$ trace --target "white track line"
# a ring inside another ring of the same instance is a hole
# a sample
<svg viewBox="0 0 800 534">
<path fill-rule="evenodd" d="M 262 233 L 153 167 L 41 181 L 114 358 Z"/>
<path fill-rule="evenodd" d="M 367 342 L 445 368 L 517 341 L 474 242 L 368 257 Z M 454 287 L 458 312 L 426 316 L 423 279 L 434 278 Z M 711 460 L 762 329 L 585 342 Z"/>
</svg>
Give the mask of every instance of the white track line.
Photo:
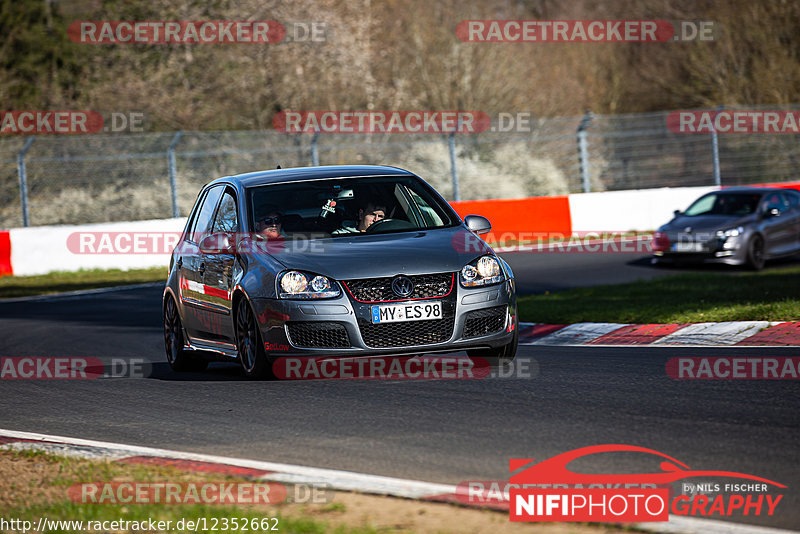
<svg viewBox="0 0 800 534">
<path fill-rule="evenodd" d="M 104 449 L 116 457 L 120 457 L 118 453 L 126 453 L 131 456 L 142 456 L 165 457 L 230 465 L 268 471 L 300 477 L 320 483 L 329 483 L 341 489 L 350 489 L 350 487 L 360 487 L 362 492 L 388 494 L 409 498 L 417 498 L 421 496 L 455 492 L 455 486 L 329 469 L 262 461 L 224 457 L 220 456 L 176 451 L 171 450 L 67 437 L 0 429 L 0 436 L 39 441 L 54 441 L 88 448 L 87 453 L 95 456 Z"/>
<path fill-rule="evenodd" d="M 0 436 L 37 441 L 57 442 L 84 448 L 86 450 L 66 452 L 67 448 L 45 443 L 40 444 L 49 450 L 61 454 L 80 455 L 91 458 L 107 456 L 119 459 L 129 456 L 147 456 L 200 461 L 276 472 L 265 475 L 261 479 L 295 483 L 312 482 L 318 484 L 327 484 L 334 489 L 415 499 L 456 493 L 457 486 L 345 471 L 271 462 L 223 457 L 212 455 L 182 452 L 163 449 L 10 430 L 0 429 Z M 644 531 L 682 534 L 788 534 L 794 531 L 712 520 L 671 516 L 668 523 L 636 523 L 629 525 Z M 27 448 L 32 444 L 10 443 L 0 448 Z"/>
</svg>

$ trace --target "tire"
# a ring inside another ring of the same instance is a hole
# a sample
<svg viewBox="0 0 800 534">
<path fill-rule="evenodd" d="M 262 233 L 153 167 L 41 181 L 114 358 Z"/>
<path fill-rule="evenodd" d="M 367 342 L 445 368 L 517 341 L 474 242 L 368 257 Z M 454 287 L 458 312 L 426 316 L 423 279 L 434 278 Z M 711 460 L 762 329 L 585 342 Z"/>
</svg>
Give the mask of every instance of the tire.
<svg viewBox="0 0 800 534">
<path fill-rule="evenodd" d="M 173 370 L 177 372 L 190 371 L 201 371 L 206 369 L 208 364 L 206 360 L 198 359 L 192 357 L 191 353 L 184 348 L 185 343 L 182 324 L 175 300 L 171 296 L 166 299 L 164 310 L 164 325 L 165 349 L 168 362 Z"/>
<path fill-rule="evenodd" d="M 246 299 L 242 298 L 238 303 L 235 314 L 235 330 L 238 358 L 244 374 L 248 379 L 269 379 L 273 378 L 271 362 L 265 352 L 261 337 L 260 331 L 256 323 L 254 315 Z"/>
<path fill-rule="evenodd" d="M 509 365 L 514 361 L 518 346 L 518 335 L 519 331 L 518 322 L 515 318 L 515 325 L 514 334 L 511 341 L 507 344 L 498 348 L 492 349 L 482 349 L 468 350 L 467 353 L 470 358 L 482 358 L 487 360 L 494 367 L 504 367 Z"/>
<path fill-rule="evenodd" d="M 764 246 L 764 238 L 759 234 L 755 234 L 749 239 L 747 247 L 747 255 L 746 264 L 751 270 L 759 271 L 764 268 L 765 263 Z"/>
</svg>

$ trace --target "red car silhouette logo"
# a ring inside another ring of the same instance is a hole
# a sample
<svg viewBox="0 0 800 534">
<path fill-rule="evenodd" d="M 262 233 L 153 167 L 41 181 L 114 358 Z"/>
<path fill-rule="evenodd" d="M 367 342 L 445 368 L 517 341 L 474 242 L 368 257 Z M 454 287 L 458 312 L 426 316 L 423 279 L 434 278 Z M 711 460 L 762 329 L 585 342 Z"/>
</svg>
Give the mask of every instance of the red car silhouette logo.
<svg viewBox="0 0 800 534">
<path fill-rule="evenodd" d="M 510 477 L 510 484 L 654 484 L 661 485 L 692 477 L 723 477 L 738 478 L 767 483 L 782 488 L 787 486 L 764 478 L 736 472 L 709 470 L 693 470 L 687 465 L 663 453 L 643 447 L 615 444 L 584 447 L 567 452 L 537 463 Z M 638 474 L 592 474 L 578 473 L 568 469 L 566 465 L 575 460 L 589 455 L 604 452 L 639 452 L 657 455 L 665 459 L 660 464 L 661 472 Z M 512 459 L 509 463 L 511 473 L 535 461 L 533 459 Z"/>
</svg>

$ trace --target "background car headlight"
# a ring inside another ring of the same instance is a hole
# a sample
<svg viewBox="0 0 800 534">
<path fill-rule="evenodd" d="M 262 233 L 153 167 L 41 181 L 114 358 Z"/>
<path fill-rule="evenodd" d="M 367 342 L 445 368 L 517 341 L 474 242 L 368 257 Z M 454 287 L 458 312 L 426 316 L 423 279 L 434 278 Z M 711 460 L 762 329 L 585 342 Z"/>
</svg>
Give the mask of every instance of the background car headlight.
<svg viewBox="0 0 800 534">
<path fill-rule="evenodd" d="M 722 230 L 716 232 L 717 237 L 737 237 L 742 234 L 743 234 L 745 230 L 743 226 L 738 227 L 734 228 L 722 231 Z"/>
<path fill-rule="evenodd" d="M 462 268 L 460 275 L 460 282 L 463 287 L 474 287 L 495 284 L 504 281 L 504 275 L 497 259 L 492 256 L 487 255 L 481 257 Z"/>
<path fill-rule="evenodd" d="M 340 296 L 340 289 L 332 280 L 324 276 L 298 271 L 289 271 L 282 274 L 279 279 L 280 292 L 279 293 L 281 298 L 290 299 L 307 299 L 330 298 Z"/>
</svg>

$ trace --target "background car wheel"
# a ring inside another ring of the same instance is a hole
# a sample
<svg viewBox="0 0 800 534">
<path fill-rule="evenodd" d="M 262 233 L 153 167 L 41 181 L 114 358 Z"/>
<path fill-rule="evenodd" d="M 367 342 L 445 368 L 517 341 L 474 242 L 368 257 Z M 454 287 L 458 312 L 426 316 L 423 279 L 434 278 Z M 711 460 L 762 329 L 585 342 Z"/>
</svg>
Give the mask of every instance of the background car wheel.
<svg viewBox="0 0 800 534">
<path fill-rule="evenodd" d="M 747 252 L 747 266 L 752 269 L 757 271 L 763 269 L 765 264 L 764 243 L 763 237 L 757 233 L 756 235 L 752 236 L 748 243 Z"/>
<path fill-rule="evenodd" d="M 247 301 L 242 299 L 237 306 L 235 323 L 236 343 L 240 364 L 246 377 L 253 379 L 273 378 L 271 363 L 264 350 L 260 332 L 253 313 Z"/>
<path fill-rule="evenodd" d="M 175 301 L 172 297 L 168 297 L 164 310 L 164 325 L 165 347 L 168 362 L 174 371 L 201 371 L 207 368 L 208 362 L 204 360 L 193 358 L 189 351 L 184 350 L 184 339 L 182 325 Z"/>
</svg>

